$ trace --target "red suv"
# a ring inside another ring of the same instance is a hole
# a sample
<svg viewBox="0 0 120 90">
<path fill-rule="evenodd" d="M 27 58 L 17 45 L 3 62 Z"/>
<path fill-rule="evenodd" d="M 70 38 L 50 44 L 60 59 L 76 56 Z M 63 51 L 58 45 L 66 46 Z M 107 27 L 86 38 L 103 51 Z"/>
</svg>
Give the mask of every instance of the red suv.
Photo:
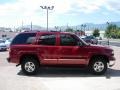
<svg viewBox="0 0 120 90">
<path fill-rule="evenodd" d="M 18 65 L 16 66 L 21 65 L 21 68 L 24 73 L 28 75 L 32 75 L 37 73 L 39 69 L 39 67 L 44 66 L 67 66 L 65 67 L 71 66 L 78 67 L 83 66 L 87 67 L 90 72 L 94 74 L 100 75 L 105 73 L 108 67 L 109 66 L 113 66 L 115 61 L 114 54 L 113 50 L 111 48 L 103 46 L 93 45 L 88 44 L 81 39 L 77 36 L 75 34 L 63 32 L 24 32 L 19 34 L 13 39 L 13 40 L 10 46 L 10 48 L 8 62 L 16 63 Z"/>
</svg>

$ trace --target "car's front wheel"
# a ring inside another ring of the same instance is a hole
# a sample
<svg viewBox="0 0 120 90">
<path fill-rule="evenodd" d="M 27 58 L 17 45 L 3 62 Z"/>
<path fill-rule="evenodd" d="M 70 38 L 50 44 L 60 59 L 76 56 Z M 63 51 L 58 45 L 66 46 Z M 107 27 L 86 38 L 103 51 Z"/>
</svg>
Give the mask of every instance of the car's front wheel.
<svg viewBox="0 0 120 90">
<path fill-rule="evenodd" d="M 100 75 L 104 74 L 107 70 L 107 61 L 102 57 L 96 57 L 93 59 L 92 60 L 89 64 L 89 70 L 91 73 L 96 75 Z"/>
<path fill-rule="evenodd" d="M 23 72 L 24 73 L 28 75 L 33 75 L 37 73 L 39 68 L 39 63 L 32 57 L 27 57 L 23 58 L 21 66 L 21 68 Z"/>
</svg>

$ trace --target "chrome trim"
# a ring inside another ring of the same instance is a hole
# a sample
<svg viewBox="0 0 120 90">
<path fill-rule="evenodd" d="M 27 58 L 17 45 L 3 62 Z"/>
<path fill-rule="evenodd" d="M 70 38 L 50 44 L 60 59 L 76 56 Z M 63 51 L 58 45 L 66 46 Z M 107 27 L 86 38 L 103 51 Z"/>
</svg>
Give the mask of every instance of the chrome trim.
<svg viewBox="0 0 120 90">
<path fill-rule="evenodd" d="M 66 60 L 64 61 L 71 60 L 76 60 L 74 61 L 79 60 L 86 60 L 84 59 L 58 59 L 61 60 Z"/>
<path fill-rule="evenodd" d="M 105 67 L 103 62 L 99 61 L 95 62 L 95 63 L 93 67 L 96 72 L 102 72 L 103 71 Z"/>
<path fill-rule="evenodd" d="M 59 60 L 57 59 L 43 59 L 46 60 Z"/>
<path fill-rule="evenodd" d="M 34 72 L 36 67 L 35 68 L 35 64 L 32 62 L 26 62 L 24 67 L 27 72 Z"/>
<path fill-rule="evenodd" d="M 79 60 L 86 60 L 84 59 L 43 59 L 46 60 L 66 60 L 64 61 L 72 60 L 76 60 L 74 61 Z"/>
</svg>

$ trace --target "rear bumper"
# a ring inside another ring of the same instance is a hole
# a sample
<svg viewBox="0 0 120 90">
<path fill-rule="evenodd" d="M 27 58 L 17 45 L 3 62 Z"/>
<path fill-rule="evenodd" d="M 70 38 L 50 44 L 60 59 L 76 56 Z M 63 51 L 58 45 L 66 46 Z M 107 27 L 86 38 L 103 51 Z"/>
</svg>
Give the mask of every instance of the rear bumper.
<svg viewBox="0 0 120 90">
<path fill-rule="evenodd" d="M 10 58 L 7 58 L 7 61 L 10 62 Z"/>
</svg>

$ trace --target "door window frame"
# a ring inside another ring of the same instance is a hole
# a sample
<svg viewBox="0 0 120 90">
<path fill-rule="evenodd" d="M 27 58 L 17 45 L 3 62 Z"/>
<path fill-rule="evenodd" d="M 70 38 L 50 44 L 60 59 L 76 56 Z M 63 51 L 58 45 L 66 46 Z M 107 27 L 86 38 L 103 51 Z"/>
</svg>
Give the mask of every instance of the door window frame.
<svg viewBox="0 0 120 90">
<path fill-rule="evenodd" d="M 57 34 L 55 33 L 38 33 L 37 36 L 37 45 L 48 46 L 56 46 L 57 44 Z M 55 45 L 47 45 L 39 44 L 39 40 L 41 36 L 43 36 L 44 35 L 55 35 Z"/>
<path fill-rule="evenodd" d="M 76 43 L 76 45 L 61 45 L 61 35 L 68 35 L 73 36 L 76 41 L 77 44 L 77 41 L 80 42 L 80 40 L 75 36 L 71 34 L 66 34 L 62 33 L 60 34 L 59 35 L 59 45 L 62 46 L 78 46 Z"/>
</svg>

